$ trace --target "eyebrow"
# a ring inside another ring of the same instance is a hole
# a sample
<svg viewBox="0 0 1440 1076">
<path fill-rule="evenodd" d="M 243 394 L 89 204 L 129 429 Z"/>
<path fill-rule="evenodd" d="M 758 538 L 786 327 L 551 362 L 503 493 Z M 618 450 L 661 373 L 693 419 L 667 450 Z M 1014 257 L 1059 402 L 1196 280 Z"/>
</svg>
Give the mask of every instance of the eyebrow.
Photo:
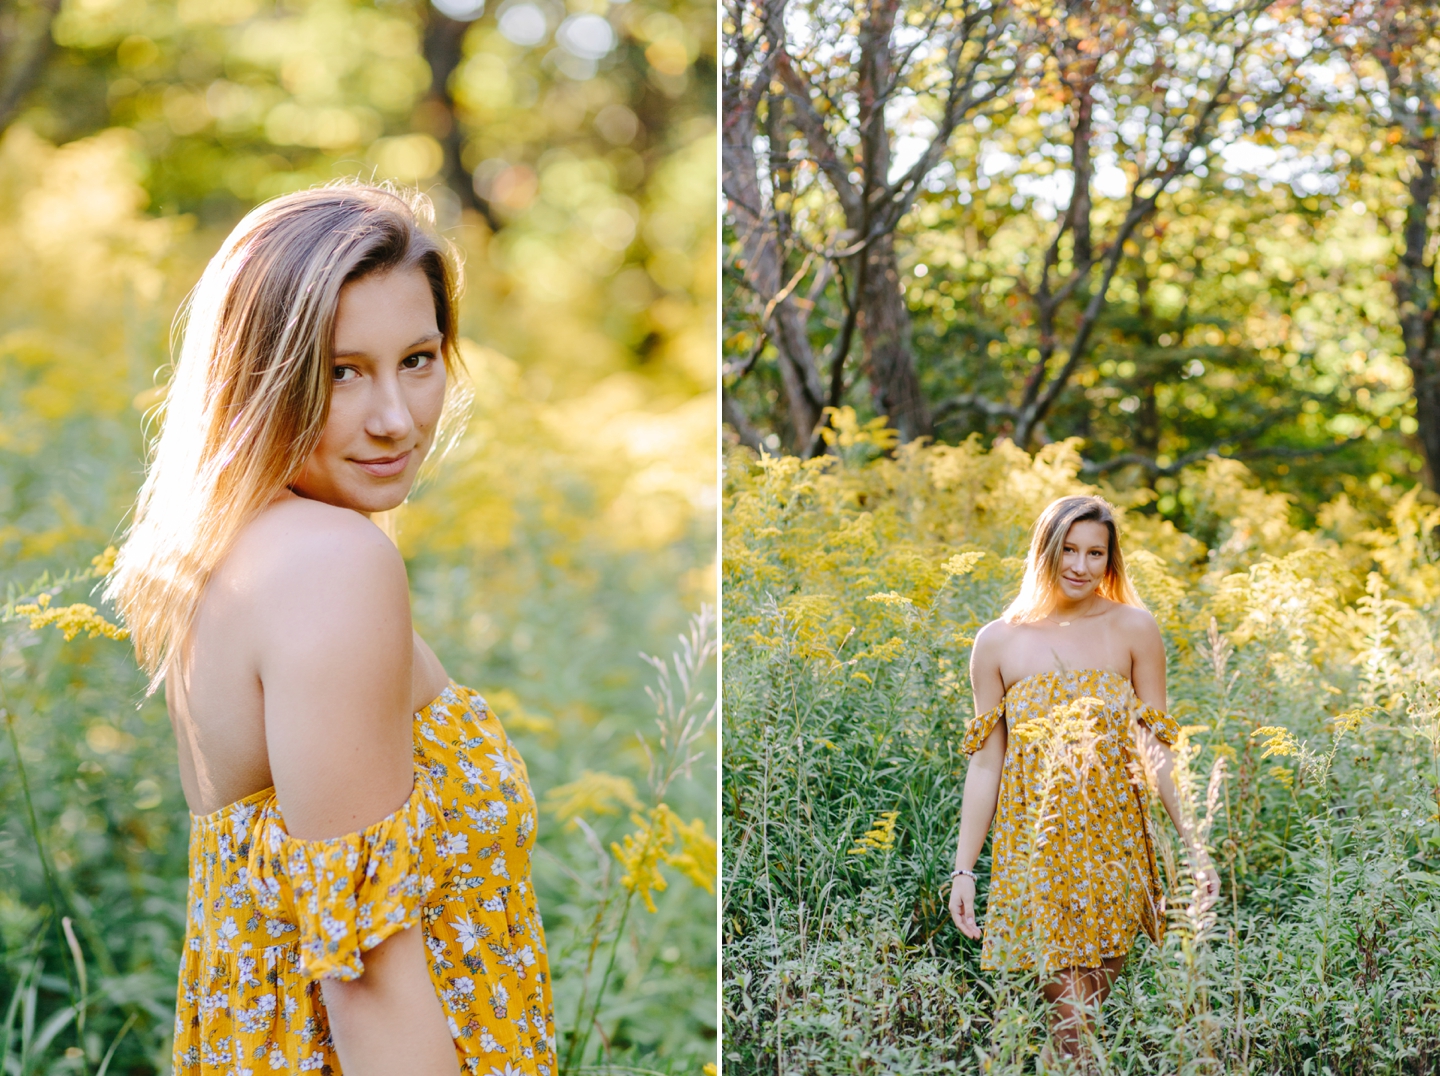
<svg viewBox="0 0 1440 1076">
<path fill-rule="evenodd" d="M 443 333 L 436 331 L 417 339 L 401 350 L 409 351 L 423 344 L 439 339 L 443 339 Z M 352 351 L 338 351 L 333 354 L 333 358 L 364 357 L 369 353 L 362 351 L 350 350 Z"/>
</svg>

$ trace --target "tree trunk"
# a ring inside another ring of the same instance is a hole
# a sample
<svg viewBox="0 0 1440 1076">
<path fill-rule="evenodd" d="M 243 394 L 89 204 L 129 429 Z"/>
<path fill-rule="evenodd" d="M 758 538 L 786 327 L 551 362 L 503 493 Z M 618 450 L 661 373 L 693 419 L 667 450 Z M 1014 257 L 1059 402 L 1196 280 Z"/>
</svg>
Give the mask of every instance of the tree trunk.
<svg viewBox="0 0 1440 1076">
<path fill-rule="evenodd" d="M 5 130 L 15 118 L 30 91 L 39 81 L 45 70 L 53 48 L 52 25 L 61 5 L 61 0 L 44 0 L 39 6 L 39 22 L 27 40 L 19 31 L 0 61 L 4 72 L 0 79 L 0 131 Z"/>
<path fill-rule="evenodd" d="M 480 197 L 475 189 L 472 177 L 462 160 L 464 134 L 449 83 L 463 56 L 463 39 L 470 24 L 448 18 L 427 4 L 427 16 L 423 44 L 424 57 L 431 70 L 431 85 L 428 99 L 440 108 L 445 119 L 444 129 L 436 132 L 444 154 L 443 174 L 447 185 L 460 199 L 461 205 L 479 212 L 485 219 L 492 232 L 500 230 L 501 223 L 486 200 Z"/>
<path fill-rule="evenodd" d="M 824 391 L 816 366 L 808 334 L 807 320 L 790 295 L 780 296 L 788 282 L 784 277 L 781 252 L 773 221 L 763 212 L 766 203 L 760 189 L 755 148 L 755 113 L 739 93 L 726 88 L 723 133 L 723 188 L 743 250 L 742 272 L 750 287 L 768 308 L 767 325 L 778 354 L 779 365 L 797 451 L 804 451 L 819 420 Z"/>
<path fill-rule="evenodd" d="M 872 236 L 863 256 L 866 261 L 864 283 L 859 296 L 859 324 L 874 405 L 905 442 L 932 432 L 927 403 L 921 393 L 911 349 L 911 324 L 900 281 L 892 230 L 877 235 L 872 215 L 874 195 L 885 188 L 891 164 L 890 133 L 884 117 L 893 79 L 893 62 L 890 49 L 899 7 L 897 0 L 871 0 L 860 36 L 861 51 L 859 92 L 863 189 L 859 218 L 846 221 L 858 236 Z"/>
<path fill-rule="evenodd" d="M 927 403 L 922 395 L 911 352 L 911 323 L 900 282 L 893 235 L 887 234 L 873 239 L 867 253 L 866 277 L 860 312 L 862 338 L 873 398 L 877 410 L 888 417 L 903 441 L 930 434 L 931 426 Z"/>
<path fill-rule="evenodd" d="M 1440 482 L 1440 349 L 1435 345 L 1434 322 L 1437 311 L 1434 267 L 1426 263 L 1427 248 L 1431 238 L 1428 217 L 1437 188 L 1435 142 L 1430 140 L 1415 148 L 1415 172 L 1409 183 L 1409 194 L 1404 231 L 1404 247 L 1393 283 L 1408 365 L 1411 369 L 1419 438 L 1426 460 L 1430 489 L 1437 489 Z"/>
<path fill-rule="evenodd" d="M 1090 77 L 1085 77 L 1076 89 L 1072 103 L 1072 164 L 1074 175 L 1071 203 L 1069 209 L 1074 245 L 1073 263 L 1077 266 L 1088 264 L 1093 258 L 1093 244 L 1091 230 L 1091 195 L 1092 165 L 1091 158 L 1093 87 Z"/>
</svg>

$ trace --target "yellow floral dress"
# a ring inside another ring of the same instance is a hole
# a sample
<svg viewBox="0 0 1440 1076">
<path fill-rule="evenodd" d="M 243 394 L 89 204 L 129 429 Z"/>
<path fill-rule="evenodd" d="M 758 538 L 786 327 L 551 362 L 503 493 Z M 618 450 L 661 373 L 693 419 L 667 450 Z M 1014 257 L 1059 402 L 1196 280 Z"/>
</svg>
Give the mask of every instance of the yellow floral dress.
<svg viewBox="0 0 1440 1076">
<path fill-rule="evenodd" d="M 981 966 L 988 969 L 1039 969 L 1043 976 L 1068 967 L 1097 967 L 1103 959 L 1127 954 L 1141 928 L 1158 944 L 1164 932 L 1164 905 L 1156 864 L 1147 789 L 1136 750 L 1134 722 L 1145 723 L 1162 743 L 1174 744 L 1180 730 L 1172 717 L 1139 701 L 1128 678 L 1104 669 L 1038 673 L 1011 684 L 1000 705 L 970 720 L 961 750 L 973 755 L 1002 718 L 1007 722 L 1007 745 L 991 838 L 991 864 Z"/>
<path fill-rule="evenodd" d="M 301 840 L 288 835 L 272 788 L 210 814 L 192 817 L 186 942 L 180 972 L 173 1059 L 176 1076 L 256 1076 L 268 1072 L 340 1074 L 320 987 L 321 978 L 352 980 L 363 974 L 363 953 L 401 930 L 421 924 L 432 982 L 446 1012 L 462 1070 L 480 1076 L 551 1076 L 556 1071 L 550 982 L 542 925 L 530 877 L 537 809 L 520 756 L 479 694 L 453 683 L 414 717 L 414 786 L 408 800 L 391 815 L 359 832 L 327 840 Z"/>
</svg>

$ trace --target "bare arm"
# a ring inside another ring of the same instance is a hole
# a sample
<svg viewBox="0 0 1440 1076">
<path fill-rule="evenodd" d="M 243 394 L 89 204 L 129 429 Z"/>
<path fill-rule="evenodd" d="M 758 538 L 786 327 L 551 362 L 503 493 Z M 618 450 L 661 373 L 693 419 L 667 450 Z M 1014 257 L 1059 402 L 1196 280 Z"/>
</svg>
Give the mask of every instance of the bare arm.
<svg viewBox="0 0 1440 1076">
<path fill-rule="evenodd" d="M 1170 747 L 1159 740 L 1147 726 L 1141 725 L 1139 732 L 1142 746 L 1153 765 L 1159 798 L 1189 853 L 1191 862 L 1196 868 L 1205 872 L 1207 890 L 1212 894 L 1218 894 L 1218 876 L 1211 865 L 1208 851 L 1198 845 L 1195 835 L 1184 817 L 1172 776 L 1174 756 Z M 1148 705 L 1162 711 L 1167 710 L 1166 674 L 1164 645 L 1158 626 L 1147 613 L 1138 618 L 1132 645 L 1132 681 L 1137 696 Z"/>
<path fill-rule="evenodd" d="M 292 837 L 319 840 L 356 832 L 388 816 L 408 800 L 413 782 L 410 700 L 413 651 L 407 582 L 399 553 L 374 526 L 355 513 L 317 516 L 316 525 L 283 534 L 277 561 L 259 579 L 256 655 L 264 696 L 266 738 L 271 770 L 286 828 Z M 426 1076 L 458 1076 L 459 1065 L 445 1014 L 428 975 L 420 929 L 412 926 L 364 953 L 364 973 L 355 981 L 321 980 L 336 1051 L 347 1076 L 414 1073 Z"/>
<path fill-rule="evenodd" d="M 955 869 L 972 870 L 982 849 L 996 810 L 1001 775 L 1007 744 L 1006 726 L 1002 719 L 990 732 L 980 749 L 971 758 L 967 768 L 962 798 L 962 813 L 955 859 Z M 1004 688 L 998 662 L 998 644 L 992 627 L 977 635 L 971 658 L 971 682 L 976 716 L 982 714 L 1003 702 Z M 956 925 L 968 938 L 979 939 L 982 933 L 975 921 L 975 879 L 965 876 L 956 876 L 951 887 L 949 909 Z"/>
</svg>

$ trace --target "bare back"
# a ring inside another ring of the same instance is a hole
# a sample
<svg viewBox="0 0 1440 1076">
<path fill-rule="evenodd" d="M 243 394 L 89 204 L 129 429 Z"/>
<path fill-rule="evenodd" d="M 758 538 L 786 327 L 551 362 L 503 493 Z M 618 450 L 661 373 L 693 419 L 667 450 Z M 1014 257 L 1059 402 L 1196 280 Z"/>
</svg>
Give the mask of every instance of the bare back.
<svg viewBox="0 0 1440 1076">
<path fill-rule="evenodd" d="M 302 499 L 287 491 L 242 531 L 233 548 L 212 575 L 198 608 L 181 676 L 172 669 L 165 678 L 165 698 L 177 741 L 182 785 L 190 811 L 205 815 L 275 784 L 266 732 L 266 700 L 262 674 L 267 647 L 285 644 L 263 614 L 285 602 L 284 572 L 275 568 L 299 543 L 332 540 L 338 548 L 355 541 L 361 528 L 368 528 L 387 542 L 376 527 L 357 512 Z M 424 707 L 444 690 L 449 678 L 439 660 L 409 625 L 407 608 L 404 625 L 376 622 L 376 631 L 398 639 L 408 630 L 413 650 L 401 664 L 409 666 L 408 702 L 410 714 Z M 313 613 L 313 631 L 323 631 L 324 609 L 303 607 L 287 619 L 302 636 Z M 371 581 L 355 577 L 353 586 L 363 589 Z"/>
</svg>

